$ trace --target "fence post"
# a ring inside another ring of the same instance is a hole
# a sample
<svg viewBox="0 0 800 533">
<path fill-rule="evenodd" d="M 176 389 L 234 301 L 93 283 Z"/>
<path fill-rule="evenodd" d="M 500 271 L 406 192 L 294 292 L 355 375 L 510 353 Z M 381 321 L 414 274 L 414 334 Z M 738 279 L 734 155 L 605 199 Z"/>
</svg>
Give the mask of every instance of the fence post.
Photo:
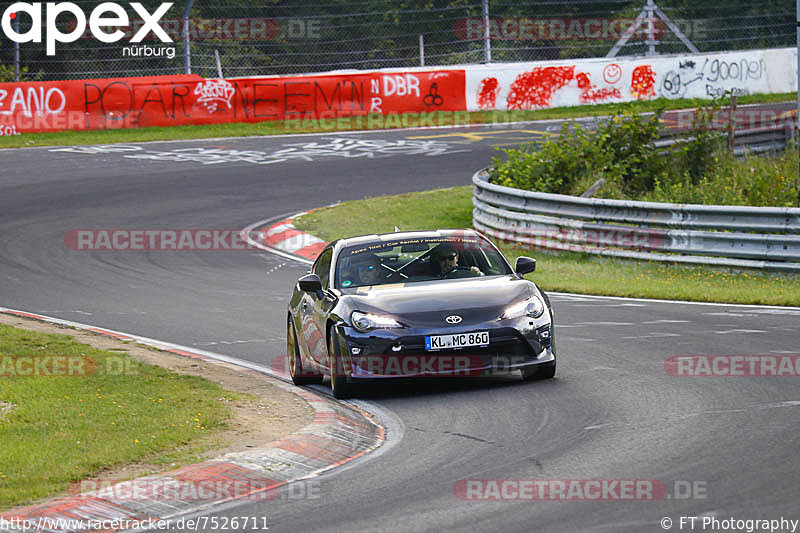
<svg viewBox="0 0 800 533">
<path fill-rule="evenodd" d="M 645 8 L 646 14 L 647 36 L 646 42 L 647 46 L 646 56 L 653 56 L 657 55 L 656 48 L 655 48 L 658 41 L 655 37 L 655 25 L 654 21 L 655 13 L 655 5 L 654 0 L 647 0 Z"/>
<path fill-rule="evenodd" d="M 14 81 L 19 83 L 20 79 L 20 45 L 18 41 L 14 41 Z M 14 31 L 19 35 L 19 17 L 17 16 L 14 20 Z"/>
<path fill-rule="evenodd" d="M 420 66 L 425 66 L 424 51 L 424 39 L 423 34 L 419 34 L 419 46 L 420 62 Z"/>
<path fill-rule="evenodd" d="M 191 74 L 191 56 L 190 43 L 189 20 L 189 13 L 194 2 L 194 0 L 188 0 L 183 16 L 183 30 L 184 38 L 185 60 L 185 74 Z"/>
<path fill-rule="evenodd" d="M 489 16 L 488 0 L 482 0 L 483 25 L 484 29 L 484 63 L 491 63 L 491 46 L 490 39 Z"/>
<path fill-rule="evenodd" d="M 219 79 L 223 79 L 223 74 L 221 65 L 220 56 L 217 48 L 214 51 L 217 70 Z"/>
</svg>

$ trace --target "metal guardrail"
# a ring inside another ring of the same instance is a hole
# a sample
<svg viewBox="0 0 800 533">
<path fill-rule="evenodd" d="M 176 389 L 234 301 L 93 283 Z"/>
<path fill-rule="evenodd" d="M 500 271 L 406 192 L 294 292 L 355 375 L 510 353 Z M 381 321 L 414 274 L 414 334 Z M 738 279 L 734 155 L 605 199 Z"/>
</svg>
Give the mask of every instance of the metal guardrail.
<svg viewBox="0 0 800 533">
<path fill-rule="evenodd" d="M 783 151 L 794 139 L 794 131 L 789 128 L 777 128 L 773 126 L 765 126 L 765 127 L 745 129 L 736 129 L 734 133 L 734 142 L 733 153 L 735 157 L 742 157 L 748 154 L 758 154 Z M 684 141 L 675 137 L 673 133 L 667 130 L 662 130 L 660 139 L 654 143 L 657 148 L 669 147 Z M 724 136 L 724 132 L 719 135 Z"/>
<path fill-rule="evenodd" d="M 488 169 L 482 169 L 473 175 L 473 224 L 475 228 L 498 239 L 549 249 L 576 251 L 601 255 L 673 262 L 748 267 L 783 271 L 800 272 L 800 208 L 786 208 L 677 204 L 586 198 L 521 190 L 488 183 Z"/>
<path fill-rule="evenodd" d="M 733 154 L 737 157 L 742 157 L 749 154 L 759 154 L 771 152 L 780 152 L 786 149 L 792 142 L 796 142 L 796 130 L 791 125 L 796 123 L 796 102 L 779 102 L 766 110 L 781 114 L 773 119 L 763 121 L 760 126 L 745 128 L 735 127 L 733 131 Z M 658 138 L 654 143 L 655 147 L 659 149 L 670 148 L 678 144 L 688 142 L 691 138 L 685 136 L 686 131 L 671 129 L 676 127 L 675 123 L 670 124 L 670 119 L 674 122 L 674 116 L 670 117 L 665 115 L 662 119 L 664 127 L 660 129 Z M 574 118 L 572 121 L 592 130 L 607 117 Z M 748 104 L 737 108 L 741 110 L 752 110 L 765 107 L 763 104 Z M 728 129 L 719 129 L 714 131 L 721 138 L 727 138 L 729 134 Z M 548 127 L 548 132 L 559 133 L 561 125 Z M 642 117 L 653 117 L 653 112 L 640 113 Z M 667 115 L 677 111 L 666 111 Z M 726 111 L 730 112 L 730 107 L 726 107 Z"/>
</svg>

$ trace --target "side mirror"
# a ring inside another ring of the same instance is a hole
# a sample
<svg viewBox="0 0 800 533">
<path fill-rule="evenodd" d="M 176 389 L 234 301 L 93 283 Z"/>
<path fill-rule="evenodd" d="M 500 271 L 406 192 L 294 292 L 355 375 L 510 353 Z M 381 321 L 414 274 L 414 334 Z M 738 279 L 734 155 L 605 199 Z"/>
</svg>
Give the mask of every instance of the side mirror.
<svg viewBox="0 0 800 533">
<path fill-rule="evenodd" d="M 318 275 L 311 273 L 299 278 L 298 283 L 300 290 L 304 292 L 317 293 L 322 291 L 322 286 L 321 281 Z"/>
<path fill-rule="evenodd" d="M 515 272 L 520 275 L 523 275 L 529 273 L 534 272 L 536 268 L 536 260 L 532 258 L 522 256 L 517 258 L 515 266 Z"/>
</svg>

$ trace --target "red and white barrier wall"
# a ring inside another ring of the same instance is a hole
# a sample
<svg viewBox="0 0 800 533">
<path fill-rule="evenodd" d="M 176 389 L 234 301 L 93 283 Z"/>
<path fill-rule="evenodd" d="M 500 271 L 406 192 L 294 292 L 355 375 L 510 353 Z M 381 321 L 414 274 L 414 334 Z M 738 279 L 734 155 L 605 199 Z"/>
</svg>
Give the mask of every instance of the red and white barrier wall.
<svg viewBox="0 0 800 533">
<path fill-rule="evenodd" d="M 737 94 L 794 92 L 796 88 L 796 49 L 788 48 L 707 54 L 640 58 L 587 59 L 546 62 L 478 65 L 449 69 L 418 69 L 318 74 L 309 76 L 212 79 L 191 75 L 16 83 L 0 83 L 0 136 L 49 131 L 193 125 L 235 122 L 255 122 L 294 119 L 325 119 L 360 116 L 443 111 L 530 109 L 651 99 L 688 97 L 709 98 L 730 90 Z"/>
<path fill-rule="evenodd" d="M 171 126 L 296 119 L 362 116 L 374 113 L 384 115 L 415 111 L 463 111 L 465 107 L 465 70 L 426 70 L 412 72 L 372 72 L 307 76 L 222 79 L 206 79 L 192 75 L 18 83 L 0 83 L 0 131 L 6 134 L 65 130 L 108 129 L 160 126 Z"/>
<path fill-rule="evenodd" d="M 605 58 L 529 63 L 495 64 L 474 66 L 466 70 L 466 102 L 469 110 L 490 109 L 508 110 L 519 109 L 532 109 L 600 103 L 612 103 L 659 98 L 708 98 L 721 96 L 728 90 L 738 95 L 760 93 L 783 93 L 797 90 L 797 51 L 793 48 L 718 53 L 699 55 L 684 55 L 629 58 Z"/>
</svg>

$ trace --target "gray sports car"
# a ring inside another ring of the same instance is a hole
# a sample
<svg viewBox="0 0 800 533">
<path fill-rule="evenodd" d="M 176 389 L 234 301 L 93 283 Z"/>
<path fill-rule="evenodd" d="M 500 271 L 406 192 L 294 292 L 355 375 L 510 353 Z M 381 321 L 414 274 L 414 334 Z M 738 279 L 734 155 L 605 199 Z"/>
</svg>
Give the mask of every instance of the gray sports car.
<svg viewBox="0 0 800 533">
<path fill-rule="evenodd" d="M 349 397 L 359 381 L 403 377 L 442 376 L 471 376 L 519 370 L 525 379 L 553 378 L 556 368 L 552 307 L 546 294 L 522 275 L 535 271 L 535 259 L 518 257 L 514 270 L 490 240 L 474 230 L 442 230 L 363 236 L 333 241 L 320 253 L 311 271 L 297 281 L 289 304 L 287 318 L 287 340 L 290 374 L 295 385 L 319 383 L 328 375 L 335 398 Z"/>
</svg>

